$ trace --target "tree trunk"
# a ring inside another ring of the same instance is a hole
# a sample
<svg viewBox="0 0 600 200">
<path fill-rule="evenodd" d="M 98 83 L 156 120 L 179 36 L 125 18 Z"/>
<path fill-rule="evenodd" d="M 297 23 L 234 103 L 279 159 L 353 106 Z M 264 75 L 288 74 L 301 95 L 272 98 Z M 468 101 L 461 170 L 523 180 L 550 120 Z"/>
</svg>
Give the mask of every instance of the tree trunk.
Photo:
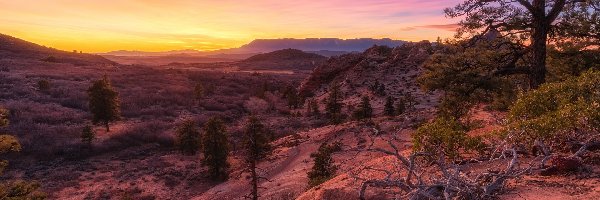
<svg viewBox="0 0 600 200">
<path fill-rule="evenodd" d="M 545 9 L 546 5 L 545 0 L 535 0 L 533 5 L 537 12 L 532 14 L 534 14 L 533 25 L 533 31 L 531 41 L 531 45 L 533 54 L 532 61 L 531 70 L 529 76 L 529 84 L 531 89 L 536 89 L 545 82 L 546 72 L 547 72 L 546 65 L 547 43 L 550 24 L 547 18 Z"/>
<path fill-rule="evenodd" d="M 256 171 L 256 161 L 251 161 L 250 165 L 251 171 L 252 185 L 252 189 L 251 193 L 252 197 L 253 200 L 258 200 L 258 177 Z"/>
<path fill-rule="evenodd" d="M 109 132 L 110 132 L 109 123 L 107 120 L 105 123 L 106 131 Z"/>
</svg>

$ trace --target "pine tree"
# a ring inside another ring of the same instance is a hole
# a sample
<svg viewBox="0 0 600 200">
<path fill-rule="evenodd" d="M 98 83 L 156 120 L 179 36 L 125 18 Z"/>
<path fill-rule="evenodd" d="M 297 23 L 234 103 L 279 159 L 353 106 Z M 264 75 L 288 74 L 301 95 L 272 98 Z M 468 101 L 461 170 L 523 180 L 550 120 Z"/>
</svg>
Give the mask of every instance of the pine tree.
<svg viewBox="0 0 600 200">
<path fill-rule="evenodd" d="M 89 148 L 90 147 L 92 146 L 92 142 L 95 138 L 95 132 L 91 126 L 87 125 L 83 128 L 81 136 L 81 139 L 82 143 L 86 144 Z"/>
<path fill-rule="evenodd" d="M 338 124 L 342 122 L 341 109 L 342 111 L 342 97 L 339 86 L 336 84 L 332 86 L 331 86 L 328 97 L 326 100 L 326 115 L 330 122 L 334 124 Z"/>
<path fill-rule="evenodd" d="M 176 131 L 176 137 L 177 141 L 176 142 L 182 154 L 187 155 L 194 155 L 199 150 L 200 146 L 200 134 L 197 129 L 194 121 L 190 120 L 187 120 L 180 124 Z"/>
<path fill-rule="evenodd" d="M 309 180 L 309 187 L 313 187 L 322 183 L 330 179 L 335 175 L 337 168 L 334 163 L 332 156 L 334 149 L 330 146 L 324 143 L 322 143 L 317 152 L 311 154 L 310 157 L 312 157 L 314 162 L 312 169 L 307 173 Z"/>
<path fill-rule="evenodd" d="M 204 156 L 201 163 L 209 168 L 209 172 L 211 179 L 216 180 L 223 181 L 228 179 L 228 172 L 229 164 L 227 161 L 229 148 L 228 147 L 228 142 L 227 135 L 225 127 L 223 123 L 220 119 L 216 118 L 212 118 L 204 125 L 204 133 L 201 137 L 202 145 L 202 152 Z"/>
<path fill-rule="evenodd" d="M 257 163 L 264 159 L 271 152 L 271 148 L 268 133 L 265 126 L 260 122 L 258 118 L 252 116 L 250 117 L 246 126 L 244 143 L 245 155 L 245 161 L 249 170 L 251 174 L 251 184 L 252 188 L 250 196 L 253 200 L 257 200 L 259 196 L 258 193 L 258 187 L 259 177 L 256 171 Z"/>
<path fill-rule="evenodd" d="M 286 90 L 285 96 L 287 97 L 288 107 L 291 109 L 295 109 L 299 108 L 300 102 L 300 98 L 296 89 L 296 88 L 290 86 L 289 89 Z"/>
<path fill-rule="evenodd" d="M 394 107 L 394 99 L 390 96 L 388 96 L 386 100 L 386 102 L 384 106 L 384 114 L 388 116 L 394 116 L 396 115 L 396 111 Z"/>
<path fill-rule="evenodd" d="M 105 125 L 107 132 L 110 131 L 109 127 L 109 123 L 116 121 L 121 119 L 120 112 L 120 102 L 118 97 L 118 93 L 114 90 L 106 74 L 101 80 L 94 81 L 92 86 L 88 89 L 89 103 L 89 108 L 93 116 L 92 120 L 94 124 L 102 123 Z"/>
<path fill-rule="evenodd" d="M 372 117 L 372 113 L 373 111 L 372 107 L 370 103 L 370 100 L 368 96 L 363 96 L 357 110 L 355 110 L 354 115 L 355 118 L 360 120 L 364 119 L 368 119 Z"/>
<path fill-rule="evenodd" d="M 398 115 L 404 114 L 405 111 L 406 113 L 406 100 L 404 98 L 400 98 L 396 105 L 395 114 Z"/>
</svg>

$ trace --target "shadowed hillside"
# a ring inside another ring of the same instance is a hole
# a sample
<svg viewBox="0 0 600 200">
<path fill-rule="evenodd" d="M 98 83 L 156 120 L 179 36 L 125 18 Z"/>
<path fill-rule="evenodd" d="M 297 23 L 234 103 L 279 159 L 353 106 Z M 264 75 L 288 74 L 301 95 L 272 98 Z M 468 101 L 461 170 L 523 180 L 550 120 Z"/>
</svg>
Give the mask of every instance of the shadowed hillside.
<svg viewBox="0 0 600 200">
<path fill-rule="evenodd" d="M 76 65 L 95 65 L 99 64 L 104 65 L 115 65 L 118 64 L 101 56 L 84 53 L 73 52 L 69 52 L 43 46 L 6 35 L 0 33 L 0 58 L 5 59 L 27 59 L 36 60 L 53 63 L 68 63 Z"/>
</svg>

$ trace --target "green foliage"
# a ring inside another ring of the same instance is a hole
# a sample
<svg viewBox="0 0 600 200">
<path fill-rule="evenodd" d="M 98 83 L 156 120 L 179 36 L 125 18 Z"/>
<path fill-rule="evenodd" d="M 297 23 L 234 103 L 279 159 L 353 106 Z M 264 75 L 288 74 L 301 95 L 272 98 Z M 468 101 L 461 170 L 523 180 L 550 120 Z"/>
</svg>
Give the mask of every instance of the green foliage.
<svg viewBox="0 0 600 200">
<path fill-rule="evenodd" d="M 253 116 L 249 118 L 249 119 L 247 124 L 245 128 L 244 147 L 246 151 L 246 161 L 259 161 L 265 158 L 271 152 L 272 148 L 270 144 L 270 134 L 266 127 L 262 124 L 258 118 Z"/>
<path fill-rule="evenodd" d="M 96 134 L 92 127 L 88 125 L 86 125 L 83 129 L 82 131 L 81 138 L 82 143 L 87 144 L 85 145 L 91 146 L 94 139 L 95 139 L 96 135 Z"/>
<path fill-rule="evenodd" d="M 45 79 L 44 79 L 37 81 L 38 90 L 41 91 L 47 91 L 49 90 L 51 86 L 49 81 Z"/>
<path fill-rule="evenodd" d="M 468 127 L 462 124 L 458 121 L 452 118 L 438 117 L 434 121 L 425 124 L 418 128 L 416 133 L 412 135 L 413 145 L 414 151 L 423 151 L 433 153 L 441 152 L 451 159 L 459 158 L 462 152 L 481 151 L 484 147 L 484 145 L 481 137 L 472 137 L 467 135 Z"/>
<path fill-rule="evenodd" d="M 393 97 L 389 96 L 386 98 L 386 102 L 384 106 L 384 114 L 387 116 L 395 116 L 396 114 L 396 109 L 394 107 L 394 102 L 395 104 Z"/>
<path fill-rule="evenodd" d="M 444 44 L 444 48 L 431 56 L 429 60 L 424 63 L 425 70 L 417 80 L 423 89 L 427 91 L 443 91 L 444 95 L 438 108 L 439 115 L 449 117 L 460 118 L 466 114 L 472 106 L 478 103 L 488 103 L 492 101 L 493 97 L 506 94 L 514 94 L 505 90 L 515 90 L 515 87 L 503 87 L 511 84 L 516 81 L 510 76 L 506 77 L 502 75 L 504 66 L 521 59 L 513 55 L 513 48 L 505 44 L 503 40 L 493 40 L 491 41 L 481 41 L 472 45 L 467 41 L 462 41 L 446 44 Z"/>
<path fill-rule="evenodd" d="M 37 183 L 32 183 L 24 181 L 18 180 L 20 181 L 4 181 L 0 183 L 0 199 L 15 200 L 32 200 L 45 199 L 46 195 L 37 189 L 41 186 Z M 18 152 L 21 150 L 21 146 L 16 137 L 9 135 L 0 135 L 0 155 L 2 155 L 11 152 Z M 7 116 L 9 111 L 0 107 L 0 127 L 6 127 L 9 123 Z M 0 160 L 0 175 L 2 175 L 9 163 L 7 160 Z"/>
<path fill-rule="evenodd" d="M 196 127 L 195 122 L 191 120 L 187 120 L 178 126 L 176 133 L 176 143 L 180 150 L 182 154 L 187 155 L 192 155 L 196 154 L 200 147 L 200 134 Z"/>
<path fill-rule="evenodd" d="M 0 199 L 7 200 L 40 200 L 48 198 L 46 194 L 37 190 L 40 188 L 40 184 L 35 182 L 29 182 L 20 180 L 18 181 L 13 181 L 0 183 Z"/>
<path fill-rule="evenodd" d="M 354 111 L 353 116 L 354 118 L 359 120 L 370 119 L 372 116 L 373 111 L 372 107 L 370 103 L 370 98 L 367 96 L 363 96 L 361 100 L 361 102 L 356 110 Z"/>
<path fill-rule="evenodd" d="M 228 172 L 229 164 L 227 161 L 229 148 L 228 147 L 228 142 L 227 135 L 225 127 L 223 123 L 220 119 L 216 118 L 212 118 L 204 125 L 204 133 L 201 138 L 202 146 L 202 152 L 204 156 L 201 163 L 205 166 L 208 166 L 208 171 L 210 175 L 211 179 L 216 180 L 222 181 L 228 179 Z"/>
<path fill-rule="evenodd" d="M 527 93 L 520 97 L 510 109 L 508 117 L 508 125 L 505 133 L 516 143 L 524 143 L 530 145 L 537 139 L 544 141 L 548 144 L 559 146 L 566 140 L 585 141 L 591 137 L 597 137 L 600 132 L 600 71 L 588 71 L 577 77 L 570 78 L 562 82 L 544 84 L 538 89 Z"/>
<path fill-rule="evenodd" d="M 337 150 L 335 145 L 327 145 L 326 143 L 322 143 L 317 152 L 313 153 L 310 155 L 314 162 L 313 166 L 307 174 L 309 181 L 309 186 L 312 187 L 319 185 L 324 182 L 334 177 L 338 167 L 334 165 L 334 161 L 331 154 Z"/>
<path fill-rule="evenodd" d="M 341 112 L 343 104 L 342 103 L 342 98 L 343 98 L 340 90 L 339 85 L 335 84 L 330 87 L 329 91 L 329 95 L 327 99 L 326 100 L 326 107 L 325 109 L 326 113 L 326 117 L 329 119 L 332 124 L 339 124 L 343 121 L 343 117 Z"/>
<path fill-rule="evenodd" d="M 89 108 L 93 116 L 92 122 L 96 124 L 102 123 L 106 126 L 106 130 L 109 131 L 109 123 L 116 121 L 121 119 L 120 102 L 118 97 L 118 93 L 113 89 L 107 76 L 106 75 L 100 80 L 94 81 L 92 85 L 88 90 L 89 102 Z"/>
<path fill-rule="evenodd" d="M 600 49 L 587 48 L 587 45 L 573 42 L 562 42 L 548 48 L 548 82 L 559 82 L 574 77 L 576 77 L 590 69 L 600 70 Z"/>
</svg>

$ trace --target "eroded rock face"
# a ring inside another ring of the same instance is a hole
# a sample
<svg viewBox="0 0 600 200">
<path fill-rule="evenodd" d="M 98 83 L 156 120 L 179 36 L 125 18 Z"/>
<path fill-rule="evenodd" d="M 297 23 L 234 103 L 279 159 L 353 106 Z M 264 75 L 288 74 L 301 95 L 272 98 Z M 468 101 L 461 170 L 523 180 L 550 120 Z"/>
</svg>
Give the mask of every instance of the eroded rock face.
<svg viewBox="0 0 600 200">
<path fill-rule="evenodd" d="M 326 96 L 329 85 L 338 84 L 347 102 L 351 104 L 362 96 L 366 95 L 371 97 L 375 108 L 384 101 L 386 96 L 390 96 L 398 98 L 406 94 L 409 94 L 419 101 L 419 104 L 433 104 L 436 102 L 435 95 L 426 94 L 420 90 L 416 83 L 416 79 L 423 69 L 419 66 L 429 58 L 433 51 L 433 47 L 431 43 L 424 41 L 416 43 L 408 43 L 395 48 L 391 48 L 384 46 L 374 46 L 362 53 L 348 54 L 330 58 L 326 63 L 314 69 L 310 77 L 304 80 L 299 89 L 300 94 L 306 97 L 321 98 Z M 384 89 L 384 94 L 372 90 L 374 84 L 380 84 Z"/>
</svg>

